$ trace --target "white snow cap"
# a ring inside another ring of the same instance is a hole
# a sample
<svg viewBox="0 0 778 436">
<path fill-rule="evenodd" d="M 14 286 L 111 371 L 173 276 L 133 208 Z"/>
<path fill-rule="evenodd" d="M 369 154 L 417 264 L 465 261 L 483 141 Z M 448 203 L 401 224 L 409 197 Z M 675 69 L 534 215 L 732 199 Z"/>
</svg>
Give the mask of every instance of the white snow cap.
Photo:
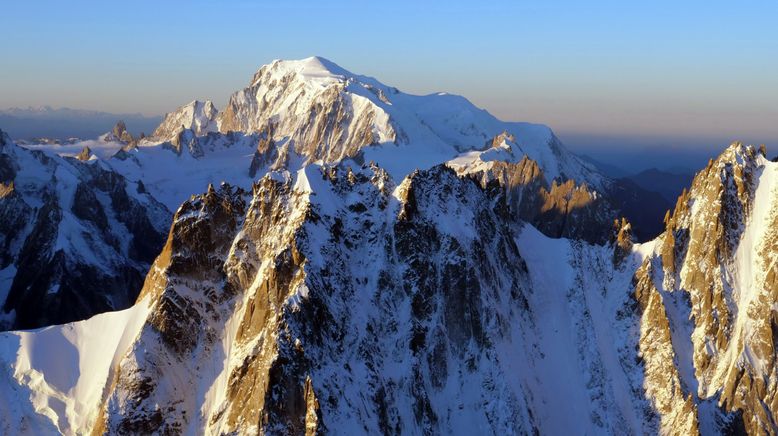
<svg viewBox="0 0 778 436">
<path fill-rule="evenodd" d="M 313 56 L 299 60 L 274 60 L 267 66 L 268 70 L 283 76 L 290 73 L 295 73 L 310 81 L 324 85 L 335 82 L 344 80 L 348 77 L 354 75 L 331 61 L 319 56 Z"/>
</svg>

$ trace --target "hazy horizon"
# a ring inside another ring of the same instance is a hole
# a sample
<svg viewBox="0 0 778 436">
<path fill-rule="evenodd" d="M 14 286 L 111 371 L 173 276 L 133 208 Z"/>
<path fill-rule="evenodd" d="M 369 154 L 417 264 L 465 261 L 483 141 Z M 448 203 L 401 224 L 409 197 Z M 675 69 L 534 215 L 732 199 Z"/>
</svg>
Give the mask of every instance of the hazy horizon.
<svg viewBox="0 0 778 436">
<path fill-rule="evenodd" d="M 687 137 L 678 136 L 611 134 L 607 132 L 593 133 L 561 129 L 550 126 L 567 148 L 578 154 L 632 173 L 652 168 L 681 172 L 694 172 L 701 168 L 709 158 L 714 157 L 725 147 L 735 141 L 756 145 L 766 142 L 770 157 L 778 153 L 778 140 L 774 141 L 744 137 L 709 136 Z M 0 112 L 0 128 L 9 132 L 17 139 L 29 139 L 35 137 L 49 137 L 63 139 L 73 136 L 84 138 L 93 138 L 107 131 L 119 120 L 125 121 L 129 130 L 136 134 L 141 132 L 148 133 L 161 121 L 161 115 L 151 115 L 140 118 L 130 113 L 107 113 L 97 111 L 92 118 L 79 118 L 77 123 L 65 119 L 45 118 L 36 123 L 28 123 L 23 126 L 4 125 L 3 116 Z M 93 109 L 85 108 L 54 107 L 53 109 L 70 109 L 93 111 Z M 668 156 L 672 156 L 672 161 L 668 161 Z M 1 112 L 9 108 L 0 108 Z"/>
<path fill-rule="evenodd" d="M 0 108 L 48 105 L 120 113 L 164 114 L 189 101 L 209 99 L 222 108 L 231 93 L 245 86 L 258 68 L 276 58 L 297 59 L 319 54 L 355 73 L 372 76 L 386 84 L 417 95 L 443 91 L 461 95 L 503 120 L 536 122 L 549 125 L 571 149 L 631 151 L 658 146 L 716 151 L 734 140 L 771 144 L 778 142 L 778 42 L 778 32 L 772 22 L 778 11 L 776 3 L 756 1 L 736 5 L 694 2 L 641 5 L 606 2 L 583 5 L 568 1 L 477 4 L 459 1 L 441 5 L 400 2 L 380 5 L 343 1 L 323 5 L 309 0 L 283 4 L 244 1 L 136 2 L 129 6 L 89 1 L 86 8 L 50 1 L 5 4 L 6 30 L 13 38 L 3 56 L 9 61 L 0 71 Z"/>
</svg>

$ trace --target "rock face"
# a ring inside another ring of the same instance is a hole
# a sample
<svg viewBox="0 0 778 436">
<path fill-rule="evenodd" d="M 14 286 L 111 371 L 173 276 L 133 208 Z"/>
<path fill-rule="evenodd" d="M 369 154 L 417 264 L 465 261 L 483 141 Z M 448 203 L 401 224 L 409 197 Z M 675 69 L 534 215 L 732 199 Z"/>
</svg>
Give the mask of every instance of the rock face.
<svg viewBox="0 0 778 436">
<path fill-rule="evenodd" d="M 136 141 L 127 129 L 124 121 L 119 120 L 116 124 L 111 131 L 101 136 L 104 141 L 122 142 L 120 143 L 131 144 Z"/>
<path fill-rule="evenodd" d="M 502 162 L 494 162 L 487 167 L 472 174 L 472 167 L 465 170 L 479 179 L 483 188 L 488 188 L 492 183 L 508 190 L 508 206 L 512 214 L 533 225 L 546 235 L 557 238 L 561 237 L 586 240 L 592 242 L 604 242 L 610 234 L 610 229 L 604 224 L 617 216 L 614 208 L 602 197 L 598 197 L 596 191 L 590 191 L 586 185 L 577 185 L 573 179 L 560 184 L 555 180 L 549 185 L 538 164 L 525 156 L 518 163 Z"/>
<path fill-rule="evenodd" d="M 646 285 L 657 297 L 667 315 L 657 314 L 661 322 L 670 322 L 672 345 L 667 351 L 678 361 L 681 394 L 698 404 L 715 403 L 731 414 L 736 424 L 751 434 L 775 433 L 776 394 L 776 319 L 773 306 L 778 290 L 776 278 L 778 266 L 778 168 L 752 147 L 735 143 L 696 176 L 690 190 L 680 195 L 674 213 L 667 217 L 667 230 L 658 241 L 659 253 L 644 268 L 645 275 L 650 276 L 653 283 Z M 703 415 L 701 404 L 697 415 Z"/>
<path fill-rule="evenodd" d="M 216 130 L 216 118 L 218 111 L 210 100 L 203 102 L 195 100 L 178 108 L 173 112 L 166 114 L 162 122 L 151 135 L 154 137 L 164 141 L 176 141 L 181 132 L 185 130 L 190 130 L 195 136 L 201 136 Z"/>
<path fill-rule="evenodd" d="M 610 322 L 634 330 L 638 320 L 628 313 L 631 259 L 623 270 L 612 270 L 613 248 L 549 240 L 511 214 L 505 192 L 486 188 L 442 165 L 412 174 L 396 186 L 386 172 L 377 166 L 309 166 L 299 174 L 273 173 L 255 184 L 251 195 L 226 185 L 186 202 L 177 213 L 166 245 L 152 268 L 136 306 L 145 314 L 145 323 L 117 355 L 101 386 L 108 386 L 98 405 L 79 398 L 67 410 L 102 410 L 90 420 L 66 413 L 60 426 L 78 432 L 136 433 L 140 432 L 275 433 L 367 432 L 372 433 L 456 433 L 487 429 L 502 433 L 552 432 L 584 428 L 614 432 L 628 425 L 637 432 L 654 430 L 656 424 L 638 419 L 650 406 L 640 395 L 641 378 L 634 345 L 610 331 Z M 567 396 L 583 405 L 575 419 L 563 424 L 552 419 Z M 556 256 L 573 262 L 559 278 L 543 265 Z M 538 382 L 558 369 L 554 388 Z M 609 319 L 604 328 L 591 318 L 605 313 Z M 556 324 L 569 316 L 571 323 Z M 595 343 L 609 344 L 601 351 Z"/>
<path fill-rule="evenodd" d="M 91 158 L 92 154 L 92 153 L 91 149 L 87 146 L 85 146 L 78 155 L 75 156 L 77 160 L 83 161 L 87 161 Z"/>
<path fill-rule="evenodd" d="M 79 350 L 73 361 L 90 362 L 101 371 L 82 371 L 72 395 L 33 358 L 62 339 L 33 340 L 37 332 L 0 334 L 0 349 L 17 350 L 1 355 L 15 389 L 0 391 L 0 403 L 13 405 L 3 431 L 18 432 L 19 415 L 28 429 L 55 427 L 59 432 L 94 433 L 448 433 L 467 434 L 485 430 L 497 433 L 716 434 L 773 432 L 771 292 L 775 289 L 776 167 L 749 147 L 734 145 L 701 172 L 669 218 L 665 235 L 647 244 L 634 244 L 627 221 L 611 223 L 611 242 L 603 246 L 544 236 L 512 211 L 516 191 L 509 185 L 483 181 L 482 174 L 459 174 L 447 164 L 415 172 L 396 184 L 385 170 L 373 164 L 309 165 L 299 172 L 271 171 L 247 192 L 224 184 L 186 202 L 177 212 L 167 240 L 133 309 L 58 328 L 75 344 L 95 324 L 116 318 L 117 331 L 97 334 L 93 342 L 122 337 L 106 354 Z M 523 161 L 524 175 L 537 174 L 529 161 Z M 52 409 L 52 397 L 62 399 L 65 408 Z M 701 241 L 708 241 L 705 252 L 693 248 Z"/>
<path fill-rule="evenodd" d="M 0 159 L 3 193 L 0 199 L 0 215 L 4 217 L 0 226 L 0 276 L 0 295 L 2 299 L 2 328 L 31 328 L 83 319 L 101 312 L 129 307 L 134 302 L 150 263 L 158 253 L 163 241 L 168 212 L 148 195 L 139 194 L 119 175 L 106 170 L 98 162 L 82 162 L 76 159 L 54 157 L 38 151 L 29 151 L 14 145 L 6 135 L 0 133 L 3 142 L 0 146 Z"/>
<path fill-rule="evenodd" d="M 84 161 L 18 148 L 0 134 L 0 286 L 6 326 L 27 327 L 85 318 L 97 312 L 134 305 L 128 309 L 46 329 L 0 333 L 0 433 L 129 434 L 375 434 L 776 434 L 776 301 L 778 294 L 778 167 L 753 148 L 735 144 L 700 172 L 665 220 L 665 233 L 644 245 L 635 241 L 637 224 L 619 216 L 627 203 L 640 204 L 633 190 L 606 178 L 568 152 L 546 126 L 500 122 L 456 95 L 411 96 L 317 58 L 263 66 L 248 88 L 235 94 L 221 114 L 208 103 L 193 102 L 168 115 L 154 135 L 122 150 L 113 158 Z M 190 196 L 200 185 L 205 194 Z"/>
<path fill-rule="evenodd" d="M 634 231 L 641 238 L 659 233 L 650 226 L 654 221 L 645 219 L 647 214 L 661 226 L 660 217 L 664 209 L 651 208 L 651 198 L 645 198 L 647 193 L 634 186 L 608 179 L 583 167 L 583 173 L 578 176 L 582 183 L 562 174 L 550 180 L 546 176 L 541 165 L 524 153 L 513 136 L 506 132 L 493 138 L 490 147 L 483 151 L 470 153 L 451 161 L 447 164 L 461 174 L 466 174 L 476 177 L 485 189 L 492 183 L 508 190 L 508 203 L 511 211 L 523 220 L 530 223 L 549 237 L 579 239 L 594 243 L 606 243 L 611 235 L 610 223 L 620 216 L 626 216 L 638 223 Z M 563 157 L 565 152 L 561 148 L 556 153 Z"/>
</svg>

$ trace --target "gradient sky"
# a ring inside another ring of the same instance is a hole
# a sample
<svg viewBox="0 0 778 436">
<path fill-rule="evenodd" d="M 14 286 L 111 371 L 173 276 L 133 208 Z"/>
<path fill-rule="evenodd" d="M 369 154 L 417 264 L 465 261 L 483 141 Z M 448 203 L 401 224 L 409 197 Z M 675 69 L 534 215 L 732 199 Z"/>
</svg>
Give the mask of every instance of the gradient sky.
<svg viewBox="0 0 778 436">
<path fill-rule="evenodd" d="M 500 2 L 442 2 L 396 1 L 390 2 L 314 1 L 278 2 L 250 1 L 30 1 L 4 2 L 1 22 L 0 107 L 46 105 L 159 115 L 193 99 L 212 99 L 220 108 L 232 92 L 244 86 L 258 67 L 276 58 L 295 59 L 319 54 L 354 72 L 371 76 L 411 93 L 451 92 L 463 95 L 503 119 L 542 122 L 567 135 L 586 135 L 678 138 L 680 143 L 691 138 L 741 139 L 763 142 L 778 141 L 778 1 L 717 2 L 713 1 L 636 2 L 528 1 Z"/>
</svg>

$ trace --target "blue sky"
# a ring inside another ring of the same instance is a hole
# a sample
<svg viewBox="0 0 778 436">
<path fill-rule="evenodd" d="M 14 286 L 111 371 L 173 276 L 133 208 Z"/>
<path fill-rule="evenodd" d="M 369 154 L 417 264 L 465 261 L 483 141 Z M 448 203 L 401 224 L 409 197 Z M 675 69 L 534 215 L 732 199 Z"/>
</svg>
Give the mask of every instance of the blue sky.
<svg viewBox="0 0 778 436">
<path fill-rule="evenodd" d="M 504 2 L 390 2 L 313 2 L 197 1 L 136 1 L 132 2 L 42 1 L 7 2 L 3 5 L 0 80 L 0 107 L 39 105 L 64 106 L 120 112 L 163 113 L 193 99 L 212 99 L 220 107 L 231 93 L 246 84 L 257 67 L 273 59 L 321 55 L 354 72 L 377 77 L 381 81 L 411 93 L 451 92 L 461 94 L 503 119 L 543 122 L 566 135 L 585 134 L 639 137 L 704 138 L 778 141 L 778 1 L 709 2 L 621 2 L 526 1 Z"/>
</svg>

